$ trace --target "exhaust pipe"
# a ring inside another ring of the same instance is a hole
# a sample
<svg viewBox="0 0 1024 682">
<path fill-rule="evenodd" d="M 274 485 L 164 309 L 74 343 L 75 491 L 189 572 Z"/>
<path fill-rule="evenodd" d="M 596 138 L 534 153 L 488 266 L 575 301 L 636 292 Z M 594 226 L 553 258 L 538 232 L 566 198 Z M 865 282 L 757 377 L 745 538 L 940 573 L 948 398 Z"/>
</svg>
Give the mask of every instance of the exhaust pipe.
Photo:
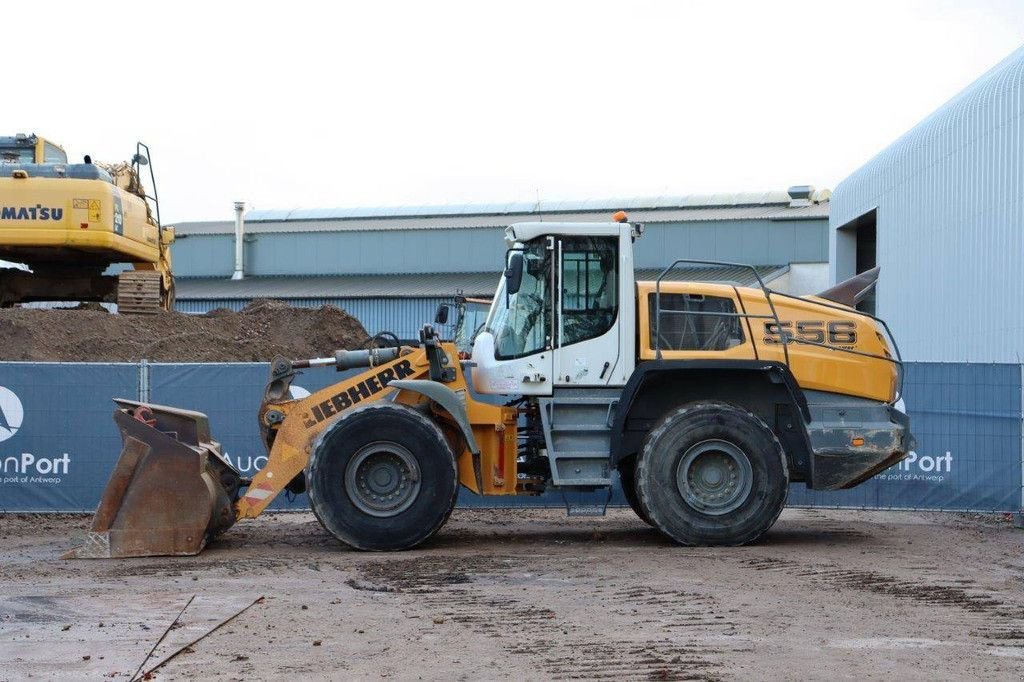
<svg viewBox="0 0 1024 682">
<path fill-rule="evenodd" d="M 234 270 L 231 280 L 240 280 L 244 279 L 244 219 L 245 203 L 240 201 L 234 202 L 235 218 L 235 259 Z"/>
</svg>

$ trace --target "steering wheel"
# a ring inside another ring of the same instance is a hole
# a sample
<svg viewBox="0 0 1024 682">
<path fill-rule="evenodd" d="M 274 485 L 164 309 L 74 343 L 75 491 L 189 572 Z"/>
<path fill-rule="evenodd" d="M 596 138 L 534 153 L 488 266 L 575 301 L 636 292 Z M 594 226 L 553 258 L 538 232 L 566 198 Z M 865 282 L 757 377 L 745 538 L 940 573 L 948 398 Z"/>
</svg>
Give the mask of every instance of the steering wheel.
<svg viewBox="0 0 1024 682">
<path fill-rule="evenodd" d="M 376 348 L 399 347 L 401 343 L 397 336 L 393 333 L 389 331 L 382 331 L 372 336 L 365 345 L 368 348 Z"/>
</svg>

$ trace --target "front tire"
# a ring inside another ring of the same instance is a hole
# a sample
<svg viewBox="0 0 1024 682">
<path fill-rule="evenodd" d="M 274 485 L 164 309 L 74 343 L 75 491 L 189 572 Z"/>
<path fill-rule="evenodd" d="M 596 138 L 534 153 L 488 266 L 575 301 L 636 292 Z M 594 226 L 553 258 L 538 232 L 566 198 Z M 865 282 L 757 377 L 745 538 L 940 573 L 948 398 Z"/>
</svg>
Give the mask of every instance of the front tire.
<svg viewBox="0 0 1024 682">
<path fill-rule="evenodd" d="M 390 551 L 410 549 L 434 535 L 446 521 L 455 505 L 458 489 L 457 462 L 448 442 L 436 424 L 421 414 L 403 405 L 380 401 L 343 414 L 314 444 L 308 467 L 307 477 L 312 510 L 324 528 L 345 544 L 361 550 Z"/>
<path fill-rule="evenodd" d="M 755 541 L 774 524 L 785 504 L 789 487 L 788 470 L 784 451 L 771 429 L 756 415 L 733 405 L 713 402 L 686 405 L 667 414 L 647 436 L 636 466 L 636 486 L 640 504 L 654 525 L 673 540 L 683 545 L 740 545 Z"/>
</svg>

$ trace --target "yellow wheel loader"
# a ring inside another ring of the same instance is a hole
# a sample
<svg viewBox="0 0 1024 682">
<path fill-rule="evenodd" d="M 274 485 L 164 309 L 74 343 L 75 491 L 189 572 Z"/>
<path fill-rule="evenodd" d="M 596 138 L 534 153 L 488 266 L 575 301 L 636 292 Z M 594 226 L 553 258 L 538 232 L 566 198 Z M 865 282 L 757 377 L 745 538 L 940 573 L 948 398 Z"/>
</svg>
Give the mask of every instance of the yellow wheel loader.
<svg viewBox="0 0 1024 682">
<path fill-rule="evenodd" d="M 440 325 L 449 324 L 450 315 L 455 314 L 453 339 L 458 351 L 459 360 L 467 360 L 471 357 L 473 342 L 477 334 L 483 330 L 492 302 L 490 299 L 467 297 L 460 293 L 456 295 L 453 302 L 440 305 L 435 320 L 435 324 Z"/>
<path fill-rule="evenodd" d="M 28 269 L 0 268 L 0 308 L 33 301 L 84 301 L 117 303 L 119 313 L 153 313 L 174 308 L 174 287 L 169 246 L 174 240 L 174 229 L 161 227 L 155 181 L 150 165 L 150 184 L 153 194 L 147 194 L 140 177 L 141 166 L 149 163 L 149 148 L 140 142 L 131 162 L 112 165 L 95 163 L 87 156 L 82 164 L 68 164 L 64 149 L 36 135 L 21 135 L 0 138 L 0 258 L 25 265 Z M 111 264 L 129 263 L 133 268 L 118 275 L 103 274 Z"/>
<path fill-rule="evenodd" d="M 418 346 L 336 351 L 332 357 L 297 361 L 275 359 L 257 417 L 269 461 L 251 480 L 242 478 L 223 457 L 203 414 L 118 399 L 115 420 L 125 443 L 84 546 L 68 555 L 83 558 L 198 553 L 210 539 L 240 520 L 258 517 L 281 491 L 307 491 L 315 517 L 342 543 L 363 550 L 404 550 L 431 538 L 450 516 L 460 486 L 480 495 L 536 495 L 546 490 L 610 492 L 616 472 L 637 515 L 683 545 L 738 545 L 756 540 L 772 526 L 784 506 L 791 481 L 817 489 L 849 488 L 901 460 L 914 445 L 899 397 L 902 368 L 895 343 L 883 321 L 852 307 L 873 283 L 874 274 L 863 275 L 820 296 L 796 297 L 770 291 L 751 267 L 757 287 L 672 280 L 689 261 L 676 261 L 654 281 L 635 281 L 632 246 L 643 230 L 619 214 L 609 223 L 519 223 L 507 228 L 506 268 L 469 361 L 459 361 L 457 345 L 439 341 L 431 326 L 424 326 Z M 304 398 L 294 399 L 289 386 L 300 370 L 327 366 L 364 371 Z M 607 505 L 569 505 L 569 513 L 602 514 Z"/>
</svg>

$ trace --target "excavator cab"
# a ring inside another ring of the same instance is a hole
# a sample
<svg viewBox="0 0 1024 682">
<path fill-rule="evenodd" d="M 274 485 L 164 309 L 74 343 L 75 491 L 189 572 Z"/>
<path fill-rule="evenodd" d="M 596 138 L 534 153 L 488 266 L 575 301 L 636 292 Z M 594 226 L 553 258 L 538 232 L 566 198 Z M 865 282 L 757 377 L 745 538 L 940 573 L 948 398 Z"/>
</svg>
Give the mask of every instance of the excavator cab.
<svg viewBox="0 0 1024 682">
<path fill-rule="evenodd" d="M 67 164 L 67 155 L 63 148 L 37 135 L 18 134 L 10 137 L 0 137 L 0 163 L 7 164 Z"/>
</svg>

